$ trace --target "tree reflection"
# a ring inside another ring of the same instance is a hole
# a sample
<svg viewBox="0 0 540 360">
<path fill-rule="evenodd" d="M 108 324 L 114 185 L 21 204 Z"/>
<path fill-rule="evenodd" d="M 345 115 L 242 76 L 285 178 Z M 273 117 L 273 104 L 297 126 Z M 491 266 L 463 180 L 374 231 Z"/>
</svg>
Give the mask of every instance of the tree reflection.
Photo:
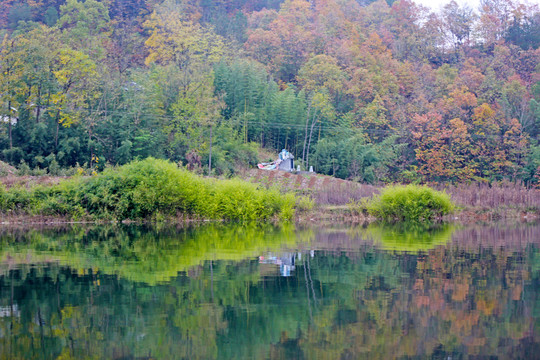
<svg viewBox="0 0 540 360">
<path fill-rule="evenodd" d="M 148 359 L 303 358 L 307 359 L 442 357 L 487 356 L 509 358 L 531 358 L 539 348 L 538 289 L 540 278 L 540 255 L 537 239 L 520 237 L 520 246 L 463 246 L 450 239 L 452 230 L 464 237 L 463 230 L 439 228 L 427 235 L 412 234 L 409 239 L 421 238 L 421 251 L 386 250 L 375 245 L 384 238 L 384 229 L 355 229 L 332 235 L 333 242 L 349 243 L 356 248 L 331 250 L 324 231 L 282 229 L 259 227 L 221 227 L 214 225 L 195 229 L 147 229 L 139 227 L 78 229 L 61 233 L 36 231 L 2 236 L 2 274 L 0 278 L 0 359 Z M 272 253 L 278 257 L 284 245 L 286 257 L 294 257 L 295 268 L 286 277 L 269 270 L 259 257 Z M 324 247 L 325 251 L 309 251 L 310 247 Z M 537 230 L 527 229 L 526 234 L 535 235 Z"/>
<path fill-rule="evenodd" d="M 234 225 L 213 224 L 205 226 L 190 228 L 163 228 L 131 226 L 108 226 L 84 228 L 74 228 L 62 233 L 55 232 L 31 231 L 17 235 L 7 234 L 0 238 L 0 261 L 9 264 L 57 261 L 83 272 L 89 269 L 109 274 L 116 274 L 124 278 L 153 284 L 171 279 L 181 271 L 186 271 L 208 260 L 239 260 L 255 256 L 269 249 L 280 249 L 284 246 L 296 246 L 296 241 L 309 241 L 311 231 L 295 232 L 291 225 L 276 227 L 269 225 L 252 224 Z"/>
</svg>

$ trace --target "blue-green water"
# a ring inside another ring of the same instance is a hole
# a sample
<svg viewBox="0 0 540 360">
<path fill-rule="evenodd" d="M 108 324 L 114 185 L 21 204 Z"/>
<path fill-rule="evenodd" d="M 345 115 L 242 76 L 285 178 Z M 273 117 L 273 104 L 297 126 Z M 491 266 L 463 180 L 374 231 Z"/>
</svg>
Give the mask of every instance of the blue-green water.
<svg viewBox="0 0 540 360">
<path fill-rule="evenodd" d="M 385 227 L 325 228 L 213 225 L 187 229 L 166 227 L 106 226 L 53 229 L 0 229 L 0 359 L 370 359 L 417 358 L 456 359 L 466 358 L 533 359 L 540 355 L 540 225 L 518 224 L 465 227 L 444 226 L 430 229 Z"/>
</svg>

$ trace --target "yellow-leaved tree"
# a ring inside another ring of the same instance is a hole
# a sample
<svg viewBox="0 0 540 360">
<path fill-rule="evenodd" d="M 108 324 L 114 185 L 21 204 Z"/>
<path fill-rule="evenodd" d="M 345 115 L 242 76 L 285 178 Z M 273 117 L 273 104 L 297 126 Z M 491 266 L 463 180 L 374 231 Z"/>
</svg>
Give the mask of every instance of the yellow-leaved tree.
<svg viewBox="0 0 540 360">
<path fill-rule="evenodd" d="M 186 17 L 176 9 L 164 4 L 153 12 L 144 25 L 151 33 L 145 44 L 149 53 L 144 63 L 150 66 L 154 64 L 160 67 L 157 71 L 168 75 L 166 80 L 178 91 L 173 102 L 163 102 L 158 105 L 163 116 L 162 128 L 168 136 L 169 155 L 173 158 L 181 158 L 188 152 L 205 150 L 211 141 L 211 129 L 219 117 L 222 102 L 214 96 L 213 75 L 213 69 L 214 65 L 225 58 L 225 40 L 219 35 Z"/>
<path fill-rule="evenodd" d="M 68 48 L 64 48 L 59 51 L 53 72 L 59 86 L 59 91 L 51 95 L 51 100 L 52 106 L 48 109 L 52 116 L 54 116 L 57 127 L 55 139 L 56 146 L 58 143 L 58 136 L 60 124 L 65 127 L 69 127 L 75 123 L 79 122 L 84 111 L 87 110 L 91 100 L 99 98 L 100 94 L 97 88 L 98 74 L 96 70 L 96 64 L 85 54 L 79 51 Z M 90 137 L 92 136 L 90 128 Z"/>
<path fill-rule="evenodd" d="M 162 65 L 175 65 L 184 76 L 186 87 L 193 75 L 207 75 L 197 70 L 209 69 L 223 58 L 225 50 L 224 39 L 207 29 L 202 28 L 201 25 L 183 17 L 179 12 L 159 9 L 152 13 L 144 25 L 151 33 L 145 44 L 149 53 L 145 61 L 147 65 L 154 63 Z"/>
</svg>

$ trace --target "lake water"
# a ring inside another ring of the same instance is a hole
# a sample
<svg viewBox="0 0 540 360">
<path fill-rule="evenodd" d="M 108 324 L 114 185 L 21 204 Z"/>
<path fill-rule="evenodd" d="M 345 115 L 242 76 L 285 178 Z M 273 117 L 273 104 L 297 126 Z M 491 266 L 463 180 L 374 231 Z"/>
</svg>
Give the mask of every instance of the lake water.
<svg viewBox="0 0 540 360">
<path fill-rule="evenodd" d="M 420 227 L 293 227 L 210 225 L 187 229 L 167 227 L 109 226 L 29 229 L 19 228 L 0 230 L 0 359 L 366 359 L 421 358 L 448 359 L 531 359 L 540 357 L 540 224 Z"/>
</svg>

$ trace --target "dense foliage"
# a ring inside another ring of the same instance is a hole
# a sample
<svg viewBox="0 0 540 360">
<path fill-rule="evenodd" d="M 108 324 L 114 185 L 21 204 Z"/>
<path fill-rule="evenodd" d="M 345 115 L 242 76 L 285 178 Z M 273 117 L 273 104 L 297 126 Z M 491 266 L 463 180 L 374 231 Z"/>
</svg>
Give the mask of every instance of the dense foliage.
<svg viewBox="0 0 540 360">
<path fill-rule="evenodd" d="M 39 215 L 59 215 L 77 218 L 88 216 L 103 220 L 146 219 L 175 216 L 184 216 L 207 219 L 250 220 L 268 219 L 275 217 L 290 219 L 294 213 L 295 197 L 291 194 L 283 194 L 277 189 L 258 189 L 257 185 L 239 180 L 219 180 L 204 178 L 182 169 L 167 161 L 149 158 L 142 161 L 136 161 L 118 168 L 110 168 L 95 176 L 88 178 L 78 177 L 53 186 L 41 186 L 30 189 L 15 187 L 8 190 L 0 189 L 0 209 L 4 212 L 14 211 Z"/>
<path fill-rule="evenodd" d="M 380 219 L 388 221 L 409 221 L 416 222 L 433 220 L 441 217 L 449 213 L 453 210 L 454 206 L 450 198 L 446 193 L 437 191 L 426 186 L 411 185 L 404 186 L 390 186 L 382 190 L 381 194 L 376 196 L 368 205 L 368 210 L 370 214 Z"/>
<path fill-rule="evenodd" d="M 391 1 L 327 0 L 120 1 L 74 0 L 60 1 L 0 0 L 0 160 L 25 168 L 55 170 L 78 166 L 101 169 L 105 163 L 120 164 L 150 156 L 180 162 L 200 171 L 233 172 L 236 165 L 254 166 L 258 146 L 274 150 L 289 149 L 305 168 L 312 164 L 318 172 L 372 183 L 396 181 L 489 182 L 505 179 L 536 185 L 540 183 L 539 133 L 540 125 L 540 8 L 514 0 L 484 0 L 478 10 L 452 1 L 436 14 L 408 0 Z"/>
</svg>

